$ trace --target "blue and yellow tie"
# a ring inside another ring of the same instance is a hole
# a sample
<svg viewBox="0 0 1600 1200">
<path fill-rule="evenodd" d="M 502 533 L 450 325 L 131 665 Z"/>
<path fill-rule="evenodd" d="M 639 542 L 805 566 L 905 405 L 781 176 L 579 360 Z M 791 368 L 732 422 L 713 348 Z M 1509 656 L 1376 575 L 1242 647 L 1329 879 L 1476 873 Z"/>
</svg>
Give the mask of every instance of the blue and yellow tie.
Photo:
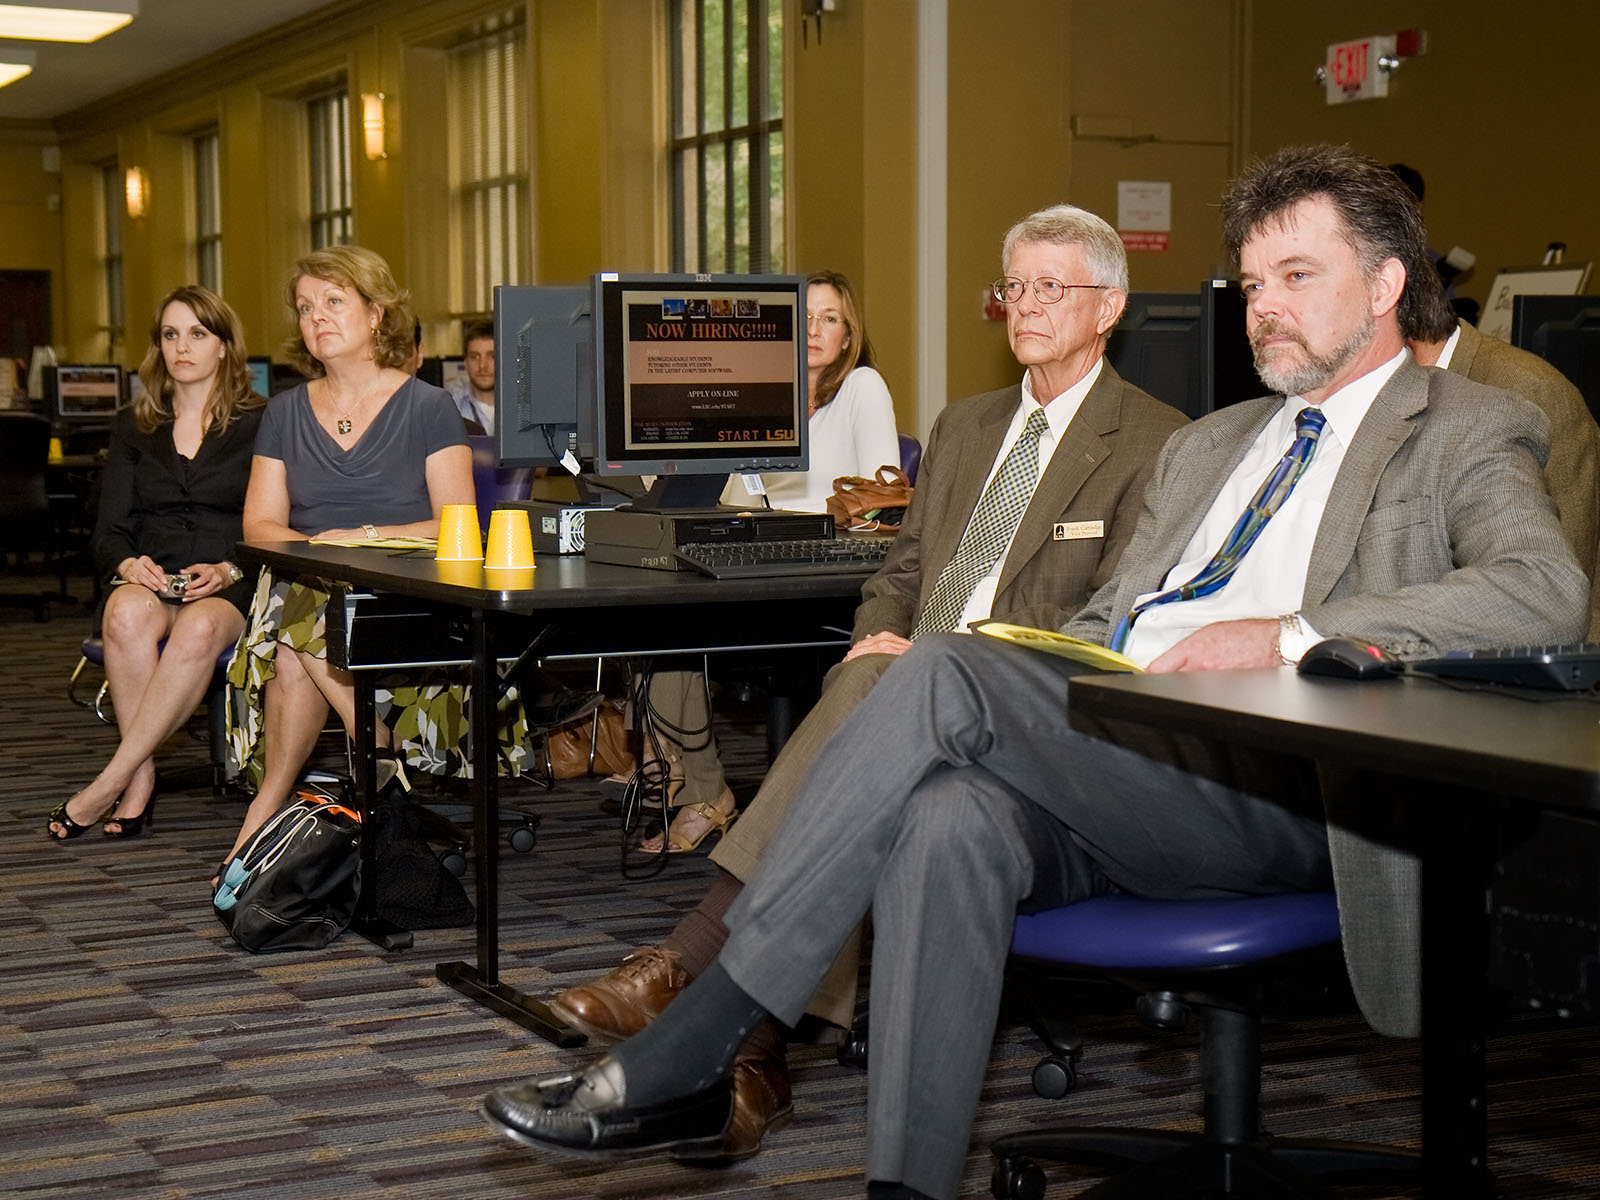
<svg viewBox="0 0 1600 1200">
<path fill-rule="evenodd" d="M 1142 612 L 1158 605 L 1201 597 L 1218 591 L 1229 581 L 1245 555 L 1271 518 L 1288 498 L 1312 457 L 1327 419 L 1320 409 L 1308 406 L 1298 414 L 1296 421 L 1296 439 L 1258 490 L 1218 550 L 1206 565 L 1186 583 L 1157 594 L 1134 606 L 1117 626 L 1111 647 L 1121 652 L 1134 622 Z"/>
</svg>

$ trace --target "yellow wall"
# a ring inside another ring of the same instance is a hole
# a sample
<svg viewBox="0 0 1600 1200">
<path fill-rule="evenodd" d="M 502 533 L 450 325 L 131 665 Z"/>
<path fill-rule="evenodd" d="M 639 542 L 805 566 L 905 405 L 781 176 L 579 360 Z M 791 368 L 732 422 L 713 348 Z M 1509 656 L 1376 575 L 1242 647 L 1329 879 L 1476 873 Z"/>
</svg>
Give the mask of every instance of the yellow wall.
<svg viewBox="0 0 1600 1200">
<path fill-rule="evenodd" d="M 1425 211 L 1432 244 L 1443 251 L 1460 244 L 1479 256 L 1473 277 L 1458 290 L 1483 302 L 1497 268 L 1538 263 L 1549 241 L 1566 241 L 1568 260 L 1600 259 L 1600 129 L 1595 90 L 1596 47 L 1600 47 L 1600 6 L 1557 0 L 1523 0 L 1511 6 L 1491 0 L 1413 0 L 1402 8 L 1380 0 L 1344 0 L 1338 5 L 1256 4 L 1252 35 L 1251 147 L 1266 148 L 1293 141 L 1343 141 L 1384 161 L 1404 161 L 1423 171 L 1427 184 Z M 1423 27 L 1429 34 L 1427 54 L 1404 62 L 1391 79 L 1389 97 L 1329 107 L 1310 76 L 1330 43 L 1395 32 L 1402 27 Z"/>
<path fill-rule="evenodd" d="M 1548 240 L 1565 240 L 1574 259 L 1600 255 L 1600 220 L 1590 59 L 1600 39 L 1600 9 L 1559 0 L 1526 0 L 1511 10 L 1492 0 L 1415 0 L 1403 14 L 1381 0 L 1314 6 L 1202 0 L 948 0 L 945 294 L 925 295 L 918 278 L 918 0 L 851 0 L 801 34 L 798 0 L 785 0 L 790 54 L 785 135 L 790 269 L 839 268 L 857 282 L 903 427 L 918 410 L 916 331 L 923 304 L 945 306 L 947 394 L 934 404 L 1012 381 L 1017 375 L 1001 326 L 981 316 L 1005 228 L 1026 211 L 1065 199 L 1114 218 L 1118 180 L 1167 180 L 1173 187 L 1171 249 L 1129 256 L 1135 290 L 1190 290 L 1220 266 L 1214 203 L 1225 179 L 1249 154 L 1290 141 L 1333 139 L 1425 171 L 1434 244 L 1474 249 L 1481 265 L 1466 292 L 1482 297 L 1497 265 L 1536 262 Z M 137 347 L 155 297 L 192 273 L 186 260 L 187 134 L 206 123 L 222 128 L 225 291 L 245 320 L 253 349 L 274 349 L 289 330 L 279 293 L 287 266 L 305 249 L 302 96 L 314 82 L 344 78 L 357 125 L 361 91 L 386 92 L 389 159 L 353 158 L 356 238 L 385 254 L 414 293 L 431 348 L 446 353 L 459 313 L 450 225 L 444 48 L 457 32 L 514 4 L 527 22 L 531 282 L 573 282 L 596 270 L 666 267 L 664 0 L 378 0 L 342 6 L 56 122 L 61 175 L 42 171 L 39 126 L 0 129 L 0 266 L 52 270 L 56 339 L 70 356 L 103 357 L 95 165 L 111 158 L 144 166 L 151 180 L 150 214 L 124 224 L 127 320 Z M 1311 77 L 1327 42 L 1394 30 L 1403 22 L 1429 30 L 1429 53 L 1402 66 L 1389 99 L 1329 108 Z"/>
</svg>

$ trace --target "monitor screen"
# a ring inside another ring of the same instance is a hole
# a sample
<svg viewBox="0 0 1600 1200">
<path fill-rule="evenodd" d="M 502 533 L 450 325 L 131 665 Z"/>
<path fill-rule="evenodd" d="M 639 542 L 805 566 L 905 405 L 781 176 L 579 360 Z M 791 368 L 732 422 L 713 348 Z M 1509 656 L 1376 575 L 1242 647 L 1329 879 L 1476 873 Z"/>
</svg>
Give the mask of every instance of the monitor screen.
<svg viewBox="0 0 1600 1200">
<path fill-rule="evenodd" d="M 270 397 L 274 394 L 272 365 L 270 355 L 247 356 L 247 366 L 249 371 L 252 391 L 263 397 Z"/>
<path fill-rule="evenodd" d="M 417 377 L 423 381 L 452 392 L 462 392 L 471 387 L 467 376 L 463 358 L 459 356 L 448 357 L 428 357 L 423 359 L 417 371 Z"/>
<path fill-rule="evenodd" d="M 494 288 L 496 444 L 501 465 L 559 467 L 574 473 L 592 468 L 594 455 L 594 355 L 589 286 L 502 286 Z"/>
<path fill-rule="evenodd" d="M 45 397 L 49 414 L 58 424 L 109 424 L 122 400 L 122 369 L 112 364 L 60 365 L 46 368 L 44 374 Z"/>
<path fill-rule="evenodd" d="M 1511 337 L 1512 344 L 1539 356 L 1562 372 L 1581 392 L 1591 412 L 1600 420 L 1600 296 L 1562 296 L 1522 295 L 1514 298 Z"/>
<path fill-rule="evenodd" d="M 732 472 L 804 471 L 808 466 L 805 281 L 799 276 L 621 275 L 601 272 L 593 280 L 597 470 L 602 475 L 657 475 L 650 494 L 634 507 L 661 508 L 713 507 Z"/>
</svg>

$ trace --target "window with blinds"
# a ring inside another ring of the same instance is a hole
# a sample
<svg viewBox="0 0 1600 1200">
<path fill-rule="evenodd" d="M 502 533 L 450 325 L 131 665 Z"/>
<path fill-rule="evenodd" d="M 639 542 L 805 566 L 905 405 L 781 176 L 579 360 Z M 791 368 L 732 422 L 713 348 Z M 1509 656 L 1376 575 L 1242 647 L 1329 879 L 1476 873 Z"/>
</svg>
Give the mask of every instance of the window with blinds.
<svg viewBox="0 0 1600 1200">
<path fill-rule="evenodd" d="M 671 261 L 676 271 L 747 273 L 782 271 L 785 262 L 783 167 L 783 33 L 781 0 L 671 0 Z"/>
<path fill-rule="evenodd" d="M 342 90 L 307 98 L 305 105 L 308 124 L 308 146 L 310 189 L 309 224 L 312 249 L 350 242 L 352 234 L 348 94 Z"/>
<path fill-rule="evenodd" d="M 194 135 L 190 138 L 193 197 L 193 226 L 192 249 L 195 278 L 200 285 L 220 294 L 222 290 L 222 240 L 220 194 L 219 136 L 214 128 Z"/>
<path fill-rule="evenodd" d="M 455 222 L 459 248 L 458 311 L 465 314 L 492 312 L 494 285 L 520 282 L 528 277 L 531 254 L 525 107 L 522 95 L 526 51 L 521 11 L 507 13 L 489 23 L 489 32 L 478 31 L 449 50 L 448 64 L 454 143 L 453 162 Z"/>
<path fill-rule="evenodd" d="M 108 336 L 108 351 L 114 354 L 122 335 L 124 323 L 123 300 L 123 256 L 121 221 L 124 199 L 123 181 L 117 162 L 113 161 L 100 166 L 101 267 L 104 290 L 103 305 L 104 327 Z"/>
</svg>

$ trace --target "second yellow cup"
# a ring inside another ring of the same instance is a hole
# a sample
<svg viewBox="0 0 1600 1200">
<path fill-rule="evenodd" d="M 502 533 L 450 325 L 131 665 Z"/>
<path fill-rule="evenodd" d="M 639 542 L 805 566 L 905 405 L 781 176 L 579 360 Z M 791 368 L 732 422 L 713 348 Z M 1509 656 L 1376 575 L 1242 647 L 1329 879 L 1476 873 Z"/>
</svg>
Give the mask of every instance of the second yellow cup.
<svg viewBox="0 0 1600 1200">
<path fill-rule="evenodd" d="M 491 515 L 484 565 L 486 569 L 527 569 L 535 565 L 528 511 L 521 509 L 495 509 Z"/>
</svg>

